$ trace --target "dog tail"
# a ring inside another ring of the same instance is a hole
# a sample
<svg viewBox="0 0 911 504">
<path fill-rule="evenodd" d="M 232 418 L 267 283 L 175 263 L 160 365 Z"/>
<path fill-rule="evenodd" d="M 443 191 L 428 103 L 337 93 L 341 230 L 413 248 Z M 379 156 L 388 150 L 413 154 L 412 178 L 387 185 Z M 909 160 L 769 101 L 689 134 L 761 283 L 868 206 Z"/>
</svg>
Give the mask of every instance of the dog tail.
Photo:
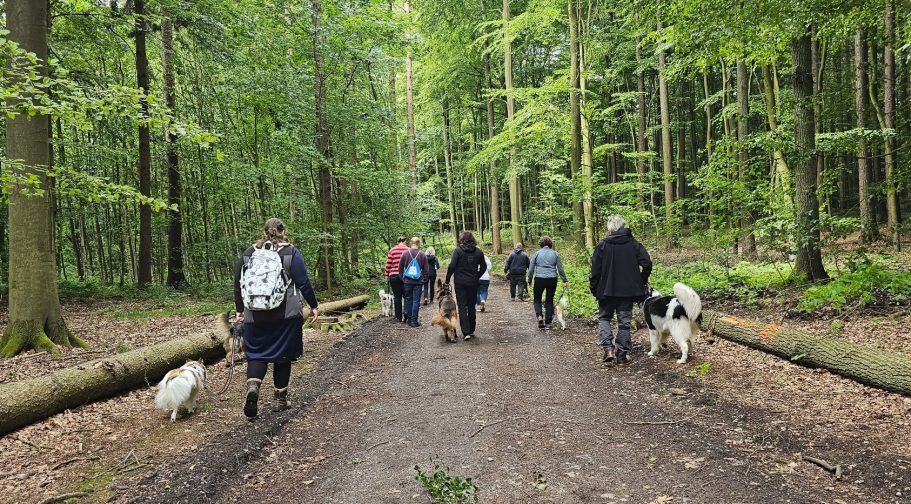
<svg viewBox="0 0 911 504">
<path fill-rule="evenodd" d="M 701 314 L 702 307 L 701 300 L 697 293 L 690 287 L 682 283 L 676 283 L 673 287 L 673 289 L 675 296 L 679 302 L 684 308 L 690 321 L 696 321 Z"/>
<path fill-rule="evenodd" d="M 438 326 L 443 327 L 445 324 L 445 318 L 441 315 L 435 315 L 431 320 L 431 325 L 434 326 Z"/>
<path fill-rule="evenodd" d="M 380 289 L 379 292 L 379 296 L 381 300 L 385 297 L 386 293 L 384 289 Z"/>
<path fill-rule="evenodd" d="M 187 373 L 177 373 L 169 372 L 158 385 L 158 391 L 156 395 L 155 402 L 156 407 L 160 409 L 176 409 L 186 402 L 191 396 L 196 385 L 194 378 Z"/>
</svg>

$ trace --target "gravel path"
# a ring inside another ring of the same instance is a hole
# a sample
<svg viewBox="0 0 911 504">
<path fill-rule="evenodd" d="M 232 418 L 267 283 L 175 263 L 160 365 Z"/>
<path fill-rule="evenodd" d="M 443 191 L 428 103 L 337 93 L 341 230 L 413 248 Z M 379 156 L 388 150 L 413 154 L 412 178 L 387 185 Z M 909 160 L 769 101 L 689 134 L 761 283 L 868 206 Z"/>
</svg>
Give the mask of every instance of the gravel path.
<svg viewBox="0 0 911 504">
<path fill-rule="evenodd" d="M 617 368 L 602 367 L 590 327 L 545 333 L 537 329 L 529 304 L 509 303 L 506 283 L 494 280 L 487 312 L 479 315 L 478 340 L 445 344 L 438 328 L 428 325 L 435 306 L 422 309 L 422 328 L 412 329 L 386 319 L 368 324 L 333 353 L 337 354 L 299 394 L 308 402 L 285 417 L 266 414 L 254 426 L 240 426 L 219 448 L 203 448 L 196 456 L 148 477 L 147 502 L 271 502 L 368 503 L 430 502 L 414 478 L 416 464 L 428 469 L 438 460 L 454 475 L 471 476 L 480 488 L 481 502 L 628 503 L 713 503 L 896 502 L 882 486 L 836 483 L 825 473 L 804 463 L 798 467 L 800 440 L 793 440 L 769 411 L 748 409 L 705 392 L 698 379 L 686 378 L 672 355 L 646 359 L 637 334 L 633 365 Z M 240 458 L 225 454 L 242 450 Z"/>
</svg>

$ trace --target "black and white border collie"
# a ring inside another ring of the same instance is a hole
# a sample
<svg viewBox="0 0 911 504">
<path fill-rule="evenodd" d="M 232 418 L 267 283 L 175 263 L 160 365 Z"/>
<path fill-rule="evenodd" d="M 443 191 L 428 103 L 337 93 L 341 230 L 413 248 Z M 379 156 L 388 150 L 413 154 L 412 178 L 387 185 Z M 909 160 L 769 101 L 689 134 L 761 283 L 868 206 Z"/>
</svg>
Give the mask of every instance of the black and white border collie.
<svg viewBox="0 0 911 504">
<path fill-rule="evenodd" d="M 689 355 L 694 351 L 695 341 L 698 334 L 701 317 L 702 304 L 699 296 L 693 289 L 683 283 L 676 283 L 673 288 L 674 296 L 662 296 L 660 292 L 650 288 L 650 294 L 643 304 L 644 318 L 649 330 L 651 348 L 647 355 L 655 356 L 662 346 L 666 344 L 668 337 L 672 337 L 681 349 L 681 356 L 677 363 L 682 364 L 686 363 Z"/>
</svg>

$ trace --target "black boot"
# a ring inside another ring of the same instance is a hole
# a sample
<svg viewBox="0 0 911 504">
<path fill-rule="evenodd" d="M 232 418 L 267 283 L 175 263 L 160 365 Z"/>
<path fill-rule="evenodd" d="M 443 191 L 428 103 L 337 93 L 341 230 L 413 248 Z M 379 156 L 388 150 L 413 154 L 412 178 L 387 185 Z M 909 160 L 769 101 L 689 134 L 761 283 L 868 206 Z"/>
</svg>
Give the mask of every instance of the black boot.
<svg viewBox="0 0 911 504">
<path fill-rule="evenodd" d="M 275 389 L 271 406 L 271 410 L 274 412 L 278 412 L 286 410 L 289 407 L 287 395 L 287 387 L 282 389 Z"/>
<path fill-rule="evenodd" d="M 248 389 L 243 410 L 248 420 L 254 420 L 258 414 L 258 401 L 262 379 L 251 378 L 247 380 Z"/>
</svg>

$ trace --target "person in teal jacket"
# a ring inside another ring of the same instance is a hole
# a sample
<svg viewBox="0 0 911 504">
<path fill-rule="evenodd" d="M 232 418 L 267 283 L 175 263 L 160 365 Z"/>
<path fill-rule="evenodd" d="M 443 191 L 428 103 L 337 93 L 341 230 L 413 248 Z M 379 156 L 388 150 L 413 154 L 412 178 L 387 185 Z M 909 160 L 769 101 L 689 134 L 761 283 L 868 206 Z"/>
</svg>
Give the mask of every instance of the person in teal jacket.
<svg viewBox="0 0 911 504">
<path fill-rule="evenodd" d="M 554 312 L 554 298 L 559 277 L 563 282 L 564 289 L 568 288 L 568 280 L 565 273 L 560 255 L 553 248 L 553 240 L 547 235 L 541 237 L 539 244 L 541 248 L 535 253 L 531 260 L 528 272 L 528 282 L 533 284 L 533 290 L 534 308 L 539 328 L 550 331 Z M 542 311 L 542 297 L 543 299 L 543 314 Z"/>
</svg>

